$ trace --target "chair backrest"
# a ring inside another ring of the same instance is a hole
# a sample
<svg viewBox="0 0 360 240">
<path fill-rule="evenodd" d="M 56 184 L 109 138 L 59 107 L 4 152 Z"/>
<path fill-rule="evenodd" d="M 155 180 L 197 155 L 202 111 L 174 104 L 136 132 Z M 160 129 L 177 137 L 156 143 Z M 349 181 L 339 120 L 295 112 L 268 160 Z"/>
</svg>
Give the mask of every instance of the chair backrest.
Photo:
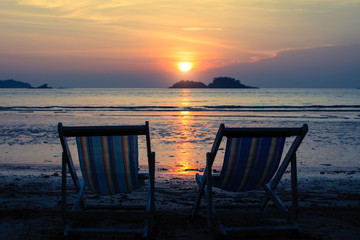
<svg viewBox="0 0 360 240">
<path fill-rule="evenodd" d="M 285 141 L 285 138 L 228 138 L 226 148 L 223 166 L 220 174 L 221 188 L 230 191 L 245 191 L 255 189 L 268 183 L 278 168 Z"/>
<path fill-rule="evenodd" d="M 76 139 L 78 153 L 80 166 L 83 178 L 91 191 L 97 194 L 104 195 L 119 193 L 127 193 L 132 191 L 138 187 L 138 135 L 146 135 L 147 151 L 148 157 L 151 151 L 150 146 L 149 127 L 147 121 L 145 125 L 137 126 L 107 126 L 85 127 L 64 127 L 59 125 L 59 133 L 62 143 L 64 152 L 67 158 L 72 161 L 69 149 L 67 146 L 66 137 L 75 137 Z"/>
<path fill-rule="evenodd" d="M 287 158 L 291 159 L 294 155 L 296 151 L 307 131 L 307 126 L 305 125 L 301 128 L 226 128 L 223 124 L 220 128 L 212 150 L 212 154 L 214 158 L 220 144 L 216 141 L 221 141 L 222 136 L 227 136 L 227 141 L 223 165 L 216 185 L 222 189 L 235 192 L 252 190 L 260 188 L 270 181 L 279 168 L 280 163 L 285 142 L 287 137 L 296 136 L 298 137 L 289 151 Z"/>
<path fill-rule="evenodd" d="M 82 174 L 91 190 L 95 193 L 100 194 L 112 194 L 120 192 L 130 192 L 137 187 L 138 183 L 137 181 L 138 157 L 137 135 L 131 136 L 85 136 L 76 138 L 79 158 Z"/>
</svg>

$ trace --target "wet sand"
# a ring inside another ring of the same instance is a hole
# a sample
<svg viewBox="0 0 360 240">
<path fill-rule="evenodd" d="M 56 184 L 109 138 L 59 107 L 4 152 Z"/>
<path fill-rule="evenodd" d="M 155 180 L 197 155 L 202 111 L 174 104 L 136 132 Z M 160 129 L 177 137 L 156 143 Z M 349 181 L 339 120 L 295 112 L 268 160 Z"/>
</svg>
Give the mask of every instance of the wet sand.
<svg viewBox="0 0 360 240">
<path fill-rule="evenodd" d="M 324 168 L 312 169 L 307 172 L 303 170 L 299 172 L 299 220 L 300 232 L 296 236 L 289 232 L 258 232 L 234 234 L 225 239 L 266 239 L 352 239 L 360 234 L 360 169 L 344 170 L 324 166 Z M 63 225 L 61 217 L 61 168 L 56 165 L 0 165 L 0 172 L 0 217 L 0 239 L 63 239 Z M 198 217 L 192 218 L 191 211 L 197 187 L 194 180 L 195 171 L 181 174 L 157 167 L 156 176 L 156 220 L 153 239 L 217 239 L 222 238 L 207 228 L 206 211 L 202 208 Z M 228 207 L 222 211 L 232 214 L 222 214 L 224 222 L 241 220 L 232 207 L 236 206 L 248 206 L 252 208 L 256 199 L 261 195 L 260 191 L 249 194 L 229 194 L 215 189 L 214 199 L 215 204 Z M 78 235 L 70 237 L 70 239 L 136 239 L 140 236 L 132 235 L 125 236 L 111 235 L 97 235 L 91 234 L 86 236 Z M 141 203 L 145 188 L 131 196 L 114 196 L 111 201 L 125 204 L 129 198 L 134 203 Z M 289 198 L 288 175 L 279 185 L 278 194 L 285 199 L 285 204 Z M 250 201 L 250 205 L 243 204 Z M 203 201 L 201 206 L 205 207 Z"/>
</svg>

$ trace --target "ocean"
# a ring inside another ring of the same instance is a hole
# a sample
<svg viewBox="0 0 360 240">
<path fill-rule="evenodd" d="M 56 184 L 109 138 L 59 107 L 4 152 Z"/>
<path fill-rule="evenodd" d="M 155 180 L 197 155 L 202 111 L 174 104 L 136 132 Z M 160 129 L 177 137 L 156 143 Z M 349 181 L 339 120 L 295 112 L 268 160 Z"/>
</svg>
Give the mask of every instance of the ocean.
<svg viewBox="0 0 360 240">
<path fill-rule="evenodd" d="M 159 169 L 191 174 L 205 165 L 205 155 L 211 148 L 218 127 L 222 123 L 230 127 L 299 127 L 305 123 L 309 125 L 309 132 L 298 153 L 300 168 L 345 168 L 360 169 L 360 89 L 187 89 L 149 89 L 145 88 L 125 89 L 89 89 L 0 89 L 0 164 L 46 164 L 61 165 L 61 149 L 57 133 L 57 123 L 62 122 L 65 126 L 86 125 L 107 125 L 142 124 L 146 121 L 150 121 L 151 140 L 152 150 L 156 152 L 156 162 Z M 141 166 L 146 164 L 145 157 L 139 159 Z M 221 164 L 222 147 L 219 153 L 219 159 L 216 163 Z"/>
</svg>

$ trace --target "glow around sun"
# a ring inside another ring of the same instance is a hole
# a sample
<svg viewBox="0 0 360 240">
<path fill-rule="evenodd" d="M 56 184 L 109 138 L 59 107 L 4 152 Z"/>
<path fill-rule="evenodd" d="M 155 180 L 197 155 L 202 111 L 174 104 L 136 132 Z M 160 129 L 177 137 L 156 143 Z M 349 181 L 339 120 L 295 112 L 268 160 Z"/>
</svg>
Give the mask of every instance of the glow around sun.
<svg viewBox="0 0 360 240">
<path fill-rule="evenodd" d="M 187 72 L 191 70 L 192 68 L 192 63 L 188 62 L 179 62 L 178 65 L 179 70 L 183 72 Z"/>
</svg>

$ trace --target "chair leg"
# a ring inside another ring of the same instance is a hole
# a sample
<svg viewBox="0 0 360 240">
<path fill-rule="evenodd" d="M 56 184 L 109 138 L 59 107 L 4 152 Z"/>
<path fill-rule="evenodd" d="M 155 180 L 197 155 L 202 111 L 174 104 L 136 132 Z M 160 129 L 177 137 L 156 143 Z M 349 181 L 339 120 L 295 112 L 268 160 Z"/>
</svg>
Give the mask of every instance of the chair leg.
<svg viewBox="0 0 360 240">
<path fill-rule="evenodd" d="M 151 187 L 151 183 L 149 180 L 149 187 L 147 204 L 146 208 L 147 218 L 145 221 L 144 233 L 143 238 L 147 238 L 151 233 L 153 228 L 154 223 L 155 205 L 153 201 L 154 201 L 154 198 L 152 194 Z"/>
<path fill-rule="evenodd" d="M 212 192 L 212 181 L 211 168 L 209 162 L 210 159 L 207 156 L 207 174 L 206 179 L 207 177 L 206 191 L 206 195 L 208 214 L 208 225 L 210 229 L 213 228 L 213 222 L 214 216 L 213 211 Z"/>
<path fill-rule="evenodd" d="M 80 203 L 83 208 L 84 209 L 85 209 L 85 205 L 83 203 L 83 197 L 86 184 L 84 180 L 81 186 L 80 191 L 79 191 L 73 206 L 72 211 L 76 211 Z"/>
<path fill-rule="evenodd" d="M 66 162 L 64 158 L 64 154 L 63 152 L 62 165 L 62 208 L 63 214 L 66 210 L 66 197 L 67 191 L 66 193 L 67 184 L 66 173 L 67 175 Z"/>
<path fill-rule="evenodd" d="M 295 154 L 291 162 L 291 178 L 292 196 L 292 202 L 291 211 L 297 222 L 298 220 L 298 188 L 297 171 L 296 154 Z"/>
<path fill-rule="evenodd" d="M 199 174 L 196 174 L 196 181 L 199 187 L 199 191 L 196 198 L 192 211 L 192 216 L 195 216 L 197 214 L 202 195 L 205 195 L 205 199 L 207 204 L 207 210 L 208 214 L 207 219 L 209 229 L 213 229 L 215 225 L 219 226 L 219 224 L 216 224 L 217 221 L 215 217 L 215 208 L 213 204 L 212 197 L 212 164 L 213 161 L 210 153 L 208 153 L 207 156 L 207 161 L 205 170 L 204 175 L 203 175 L 200 180 Z"/>
<path fill-rule="evenodd" d="M 201 199 L 204 193 L 205 184 L 206 180 L 205 174 L 202 176 L 200 180 L 199 181 L 200 175 L 198 174 L 196 174 L 196 181 L 198 185 L 199 189 L 199 191 L 198 191 L 194 205 L 193 204 L 192 214 L 193 218 L 197 214 Z"/>
<path fill-rule="evenodd" d="M 70 223 L 66 225 L 64 232 L 64 237 L 67 237 L 69 234 L 70 229 L 71 231 L 71 224 Z"/>
<path fill-rule="evenodd" d="M 211 197 L 209 202 L 209 195 L 211 195 L 212 194 L 207 194 L 212 191 L 205 185 L 203 193 L 207 202 L 208 216 L 208 226 L 212 231 L 215 227 L 222 235 L 226 236 L 227 234 L 226 228 L 224 227 L 219 218 L 216 217 L 216 214 L 217 215 L 215 206 L 212 202 L 212 195 Z M 198 182 L 197 180 L 198 184 L 201 184 Z M 211 204 L 208 203 L 211 202 Z"/>
<path fill-rule="evenodd" d="M 265 184 L 264 189 L 268 194 L 269 198 L 274 202 L 277 207 L 284 215 L 287 219 L 290 224 L 296 228 L 297 228 L 297 220 L 289 211 L 278 196 L 277 195 L 271 188 L 270 186 L 266 185 Z"/>
<path fill-rule="evenodd" d="M 268 195 L 278 208 L 284 212 L 284 213 L 288 213 L 288 211 L 286 207 L 282 202 L 280 199 L 271 188 L 267 183 L 265 186 L 264 184 L 264 190 L 266 191 Z"/>
<path fill-rule="evenodd" d="M 143 236 L 144 239 L 147 239 L 149 236 L 150 232 L 150 228 L 149 224 L 150 226 L 149 220 L 146 220 L 145 223 L 144 231 Z"/>
</svg>

